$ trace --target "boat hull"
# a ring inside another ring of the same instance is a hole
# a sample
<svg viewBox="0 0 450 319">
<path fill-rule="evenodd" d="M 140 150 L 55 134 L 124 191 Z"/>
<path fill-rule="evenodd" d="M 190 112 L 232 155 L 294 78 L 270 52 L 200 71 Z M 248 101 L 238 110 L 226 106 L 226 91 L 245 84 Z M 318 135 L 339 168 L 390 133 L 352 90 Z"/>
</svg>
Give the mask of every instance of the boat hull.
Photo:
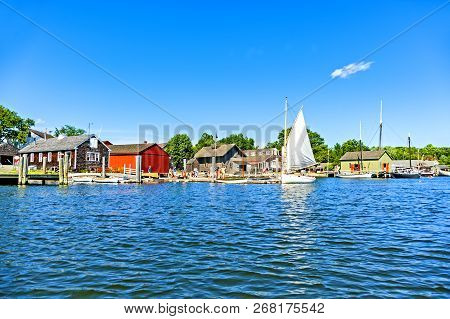
<svg viewBox="0 0 450 319">
<path fill-rule="evenodd" d="M 368 173 L 364 174 L 343 174 L 337 175 L 335 176 L 339 178 L 356 179 L 367 179 L 372 178 L 372 174 L 371 173 Z"/>
<path fill-rule="evenodd" d="M 392 173 L 392 176 L 395 178 L 402 178 L 415 179 L 420 178 L 420 174 L 418 173 Z"/>
<path fill-rule="evenodd" d="M 439 176 L 445 176 L 450 177 L 450 171 L 439 170 Z"/>
<path fill-rule="evenodd" d="M 288 174 L 282 174 L 281 179 L 281 183 L 284 184 L 300 184 L 311 183 L 315 181 L 316 179 L 315 177 L 307 176 L 300 176 Z"/>
</svg>

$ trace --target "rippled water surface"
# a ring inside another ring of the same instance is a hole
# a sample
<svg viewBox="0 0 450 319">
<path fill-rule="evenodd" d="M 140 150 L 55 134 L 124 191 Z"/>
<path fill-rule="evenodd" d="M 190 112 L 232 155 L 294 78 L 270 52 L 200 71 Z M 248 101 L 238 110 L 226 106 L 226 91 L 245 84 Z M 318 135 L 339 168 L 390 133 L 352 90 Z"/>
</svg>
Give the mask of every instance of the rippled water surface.
<svg viewBox="0 0 450 319">
<path fill-rule="evenodd" d="M 207 183 L 143 185 L 81 185 L 62 188 L 51 186 L 31 186 L 24 188 L 0 185 L 0 297 L 17 298 L 95 298 L 102 297 L 141 298 L 247 298 L 307 298 L 390 297 L 399 298 L 428 297 L 450 298 L 450 177 L 414 180 L 378 180 L 352 181 L 336 179 L 322 179 L 311 185 L 224 185 Z"/>
</svg>

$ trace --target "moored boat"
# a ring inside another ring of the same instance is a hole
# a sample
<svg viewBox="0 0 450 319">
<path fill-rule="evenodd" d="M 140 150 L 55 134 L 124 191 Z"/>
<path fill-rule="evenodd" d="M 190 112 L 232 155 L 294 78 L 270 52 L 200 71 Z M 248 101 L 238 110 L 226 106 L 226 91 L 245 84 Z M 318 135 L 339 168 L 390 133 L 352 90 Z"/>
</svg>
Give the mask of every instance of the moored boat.
<svg viewBox="0 0 450 319">
<path fill-rule="evenodd" d="M 446 171 L 446 170 L 439 169 L 439 176 L 445 176 L 450 177 L 450 171 Z"/>
<path fill-rule="evenodd" d="M 400 168 L 392 172 L 392 176 L 395 178 L 407 178 L 411 179 L 420 178 L 420 173 L 416 170 L 411 169 L 407 168 Z"/>
<path fill-rule="evenodd" d="M 346 174 L 342 173 L 344 174 L 338 174 L 335 176 L 339 178 L 356 179 L 365 179 L 372 178 L 372 174 L 370 173 L 352 174 Z"/>
</svg>

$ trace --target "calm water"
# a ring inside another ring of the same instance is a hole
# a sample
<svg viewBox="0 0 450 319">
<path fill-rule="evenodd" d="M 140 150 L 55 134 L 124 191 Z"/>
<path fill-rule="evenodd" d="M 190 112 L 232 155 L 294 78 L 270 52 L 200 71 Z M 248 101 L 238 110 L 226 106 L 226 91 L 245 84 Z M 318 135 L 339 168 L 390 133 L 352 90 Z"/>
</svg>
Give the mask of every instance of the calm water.
<svg viewBox="0 0 450 319">
<path fill-rule="evenodd" d="M 20 188 L 13 186 L 0 186 L 0 297 L 19 298 L 69 297 L 74 298 L 122 297 L 127 298 L 211 298 L 248 298 L 385 297 L 404 298 L 429 297 L 450 298 L 450 177 L 418 180 L 381 180 L 351 181 L 336 179 L 320 179 L 313 185 L 219 185 L 203 183 L 191 184 L 73 186 L 66 188 L 35 186 Z"/>
</svg>

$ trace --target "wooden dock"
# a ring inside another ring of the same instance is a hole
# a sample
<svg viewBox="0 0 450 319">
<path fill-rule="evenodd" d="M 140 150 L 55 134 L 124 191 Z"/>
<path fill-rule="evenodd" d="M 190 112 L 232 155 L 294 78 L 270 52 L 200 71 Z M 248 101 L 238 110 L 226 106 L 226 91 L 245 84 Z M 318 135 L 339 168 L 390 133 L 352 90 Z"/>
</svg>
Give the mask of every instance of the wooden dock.
<svg viewBox="0 0 450 319">
<path fill-rule="evenodd" d="M 55 174 L 30 174 L 28 175 L 27 176 L 27 181 L 40 181 L 43 186 L 47 181 L 57 182 L 59 180 L 59 176 Z M 19 175 L 17 174 L 0 174 L 0 185 L 18 185 L 19 183 Z"/>
</svg>

